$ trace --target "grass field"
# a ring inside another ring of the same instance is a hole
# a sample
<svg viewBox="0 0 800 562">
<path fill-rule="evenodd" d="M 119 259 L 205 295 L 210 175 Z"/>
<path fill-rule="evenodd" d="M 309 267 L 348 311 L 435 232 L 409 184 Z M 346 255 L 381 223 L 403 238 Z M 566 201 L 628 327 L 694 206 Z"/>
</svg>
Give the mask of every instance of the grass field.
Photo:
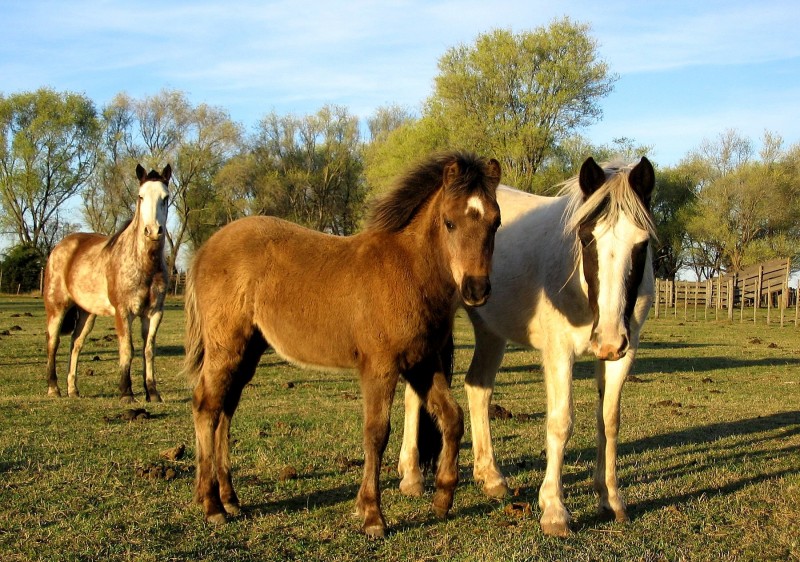
<svg viewBox="0 0 800 562">
<path fill-rule="evenodd" d="M 420 500 L 399 495 L 396 466 L 402 423 L 400 390 L 393 411 L 393 432 L 385 458 L 383 506 L 391 534 L 381 542 L 360 535 L 360 522 L 352 513 L 361 475 L 361 405 L 356 377 L 299 370 L 267 354 L 243 399 L 232 427 L 234 476 L 245 514 L 220 529 L 207 526 L 192 500 L 194 443 L 189 386 L 181 375 L 183 318 L 182 301 L 169 301 L 159 337 L 158 380 L 164 404 L 138 403 L 151 417 L 129 422 L 120 416 L 128 409 L 117 401 L 117 348 L 110 319 L 99 319 L 84 351 L 79 375 L 80 399 L 46 397 L 43 306 L 40 298 L 0 296 L 0 560 L 401 560 L 800 560 L 800 328 L 663 318 L 647 324 L 634 378 L 624 389 L 620 442 L 620 478 L 633 520 L 624 526 L 598 519 L 592 484 L 595 391 L 590 360 L 578 363 L 575 384 L 576 426 L 566 457 L 564 482 L 575 531 L 567 540 L 544 537 L 538 526 L 537 490 L 544 472 L 544 395 L 537 353 L 512 347 L 507 353 L 494 399 L 515 417 L 492 422 L 497 455 L 517 495 L 502 502 L 486 499 L 472 482 L 469 426 L 460 458 L 461 479 L 450 518 L 438 521 L 430 511 L 431 492 Z M 462 379 L 471 355 L 471 330 L 462 317 L 458 320 L 455 396 L 466 410 Z M 137 337 L 134 391 L 142 400 L 140 344 Z M 186 455 L 178 460 L 162 459 L 160 452 L 185 443 Z M 59 383 L 66 391 L 66 337 L 60 353 Z"/>
</svg>

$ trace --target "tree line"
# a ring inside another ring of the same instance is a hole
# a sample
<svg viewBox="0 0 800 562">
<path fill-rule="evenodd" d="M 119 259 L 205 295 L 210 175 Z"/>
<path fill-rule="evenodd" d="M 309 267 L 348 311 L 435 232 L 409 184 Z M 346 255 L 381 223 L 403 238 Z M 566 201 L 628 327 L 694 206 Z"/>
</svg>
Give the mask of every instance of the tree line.
<svg viewBox="0 0 800 562">
<path fill-rule="evenodd" d="M 478 36 L 473 44 L 452 47 L 440 58 L 432 92 L 417 112 L 394 104 L 381 107 L 363 121 L 343 106 L 327 105 L 310 115 L 267 114 L 248 131 L 223 108 L 191 102 L 183 91 L 167 90 L 137 100 L 122 92 L 101 108 L 83 94 L 45 89 L 0 96 L 0 229 L 16 243 L 3 257 L 3 271 L 40 268 L 53 246 L 66 234 L 81 228 L 111 235 L 132 215 L 138 186 L 133 171 L 137 163 L 158 169 L 168 162 L 173 168 L 168 239 L 169 269 L 174 270 L 180 254 L 189 254 L 223 224 L 250 214 L 271 214 L 332 234 L 348 235 L 359 230 L 369 199 L 387 191 L 393 178 L 414 160 L 444 148 L 465 149 L 497 158 L 503 166 L 503 182 L 534 193 L 553 194 L 555 184 L 574 174 L 587 155 L 599 161 L 620 157 L 630 161 L 653 150 L 625 137 L 597 146 L 580 136 L 580 130 L 602 118 L 600 102 L 612 89 L 617 78 L 600 58 L 588 25 L 564 19 L 524 33 L 497 29 Z M 776 256 L 796 257 L 800 211 L 800 147 L 786 147 L 777 133 L 765 133 L 762 150 L 756 155 L 752 140 L 728 130 L 691 151 L 678 165 L 659 169 L 652 204 L 658 227 L 655 264 L 659 277 L 674 278 L 678 271 L 690 269 L 701 279 Z M 12 287 L 8 273 L 1 289 Z"/>
</svg>

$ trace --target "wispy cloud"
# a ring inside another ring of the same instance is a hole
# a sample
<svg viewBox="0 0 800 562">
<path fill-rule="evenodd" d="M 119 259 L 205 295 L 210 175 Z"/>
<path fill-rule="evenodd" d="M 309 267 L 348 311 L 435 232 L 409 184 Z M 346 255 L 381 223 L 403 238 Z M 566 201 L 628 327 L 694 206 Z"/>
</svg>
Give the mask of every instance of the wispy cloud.
<svg viewBox="0 0 800 562">
<path fill-rule="evenodd" d="M 430 95 L 439 59 L 449 47 L 472 43 L 478 34 L 499 27 L 525 32 L 567 15 L 575 22 L 588 22 L 612 71 L 624 77 L 647 76 L 661 91 L 640 82 L 638 88 L 626 89 L 621 82 L 614 95 L 605 100 L 607 120 L 590 130 L 603 143 L 612 130 L 662 147 L 686 145 L 686 129 L 719 133 L 719 121 L 763 123 L 770 128 L 774 114 L 784 112 L 783 128 L 788 139 L 796 140 L 800 133 L 788 118 L 796 115 L 790 105 L 763 101 L 765 93 L 797 86 L 800 43 L 796 38 L 795 0 L 637 2 L 618 0 L 582 0 L 560 3 L 544 0 L 450 0 L 444 1 L 392 0 L 380 3 L 366 0 L 274 0 L 219 3 L 215 1 L 133 2 L 74 0 L 69 3 L 35 0 L 28 2 L 3 2 L 4 39 L 0 42 L 0 72 L 3 94 L 46 86 L 84 92 L 101 105 L 123 90 L 134 96 L 151 95 L 166 87 L 186 91 L 192 100 L 228 108 L 234 117 L 250 126 L 269 111 L 309 113 L 328 103 L 347 106 L 354 114 L 365 117 L 381 105 L 396 103 L 416 108 Z M 721 76 L 745 73 L 744 66 L 784 60 L 791 75 L 773 84 L 728 84 L 729 91 L 719 91 Z M 659 93 L 659 103 L 647 103 Z M 702 69 L 690 76 L 685 69 Z"/>
</svg>

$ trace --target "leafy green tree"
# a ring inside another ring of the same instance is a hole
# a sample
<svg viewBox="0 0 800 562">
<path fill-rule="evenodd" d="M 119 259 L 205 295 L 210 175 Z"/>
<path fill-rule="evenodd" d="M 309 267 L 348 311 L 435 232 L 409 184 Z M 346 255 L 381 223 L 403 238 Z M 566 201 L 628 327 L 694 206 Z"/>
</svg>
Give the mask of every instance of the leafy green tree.
<svg viewBox="0 0 800 562">
<path fill-rule="evenodd" d="M 615 78 L 609 75 L 607 64 L 599 60 L 595 40 L 590 37 L 588 25 L 574 23 L 567 18 L 552 22 L 547 28 L 515 34 L 507 30 L 495 30 L 479 36 L 473 46 L 459 46 L 448 50 L 439 62 L 439 74 L 435 79 L 435 89 L 428 112 L 447 124 L 450 141 L 457 140 L 481 153 L 493 155 L 500 160 L 507 181 L 522 188 L 531 188 L 534 177 L 554 148 L 581 128 L 595 122 L 602 115 L 599 100 L 610 92 Z"/>
<path fill-rule="evenodd" d="M 752 142 L 732 130 L 721 134 L 717 142 L 706 142 L 683 164 L 689 169 L 695 169 L 697 197 L 690 219 L 686 222 L 686 232 L 691 244 L 694 270 L 709 276 L 724 272 L 736 272 L 753 263 L 777 257 L 791 257 L 796 255 L 797 224 L 800 219 L 797 200 L 800 193 L 797 161 L 793 151 L 784 152 L 779 138 L 770 132 L 765 135 L 764 149 L 761 154 L 765 161 L 753 160 Z"/>
<path fill-rule="evenodd" d="M 435 120 L 423 118 L 422 119 L 410 118 L 382 137 L 368 144 L 364 149 L 365 177 L 371 195 L 378 196 L 386 192 L 396 177 L 412 163 L 448 146 L 447 133 Z"/>
<path fill-rule="evenodd" d="M 0 202 L 3 212 L 0 222 L 6 232 L 12 233 L 21 244 L 30 245 L 48 253 L 70 222 L 65 205 L 89 180 L 96 164 L 100 128 L 93 102 L 82 95 L 43 88 L 33 92 L 19 93 L 0 99 Z"/>
<path fill-rule="evenodd" d="M 689 255 L 689 242 L 686 236 L 686 224 L 692 215 L 693 207 L 696 200 L 695 181 L 689 172 L 679 167 L 660 170 L 657 174 L 657 180 L 651 203 L 651 207 L 657 229 L 658 237 L 654 250 L 654 269 L 657 277 L 674 280 L 679 271 L 687 264 Z"/>
<path fill-rule="evenodd" d="M 119 94 L 102 110 L 100 119 L 102 133 L 98 155 L 98 162 L 95 171 L 82 194 L 83 206 L 83 218 L 91 231 L 107 234 L 111 234 L 118 230 L 130 217 L 135 206 L 138 189 L 138 183 L 135 176 L 135 169 L 143 151 L 134 140 L 136 120 L 134 100 L 125 94 Z"/>
<path fill-rule="evenodd" d="M 173 198 L 178 226 L 172 232 L 173 256 L 176 256 L 186 236 L 195 249 L 221 226 L 227 222 L 224 210 L 225 205 L 215 183 L 215 179 L 227 160 L 237 154 L 241 149 L 243 141 L 243 131 L 241 126 L 233 121 L 224 109 L 201 104 L 190 111 L 183 133 L 178 141 L 175 156 L 176 165 L 174 175 L 176 188 Z"/>
<path fill-rule="evenodd" d="M 302 117 L 288 116 L 280 117 L 274 113 L 267 115 L 259 125 L 253 144 L 254 165 L 257 169 L 253 203 L 255 212 L 274 214 L 318 230 L 338 234 L 350 234 L 356 230 L 360 220 L 365 194 L 360 136 L 357 119 L 343 107 L 326 106 L 314 115 Z"/>
<path fill-rule="evenodd" d="M 19 244 L 9 249 L 3 257 L 0 267 L 2 274 L 2 285 L 0 285 L 0 291 L 9 293 L 34 291 L 39 289 L 40 275 L 47 259 L 38 248 L 30 244 Z"/>
<path fill-rule="evenodd" d="M 504 182 L 529 191 L 544 187 L 535 177 L 558 153 L 559 147 L 575 136 L 578 130 L 596 121 L 601 115 L 600 100 L 610 92 L 616 77 L 610 74 L 606 63 L 599 59 L 595 40 L 590 36 L 588 25 L 575 23 L 566 18 L 528 32 L 516 33 L 506 30 L 495 30 L 478 36 L 473 45 L 460 45 L 450 49 L 441 57 L 433 94 L 426 102 L 420 119 L 406 123 L 391 133 L 381 147 L 369 148 L 367 177 L 370 185 L 382 185 L 402 169 L 401 164 L 433 150 L 448 148 L 464 149 L 495 157 L 501 161 Z M 381 172 L 374 171 L 373 166 L 381 166 Z"/>
</svg>

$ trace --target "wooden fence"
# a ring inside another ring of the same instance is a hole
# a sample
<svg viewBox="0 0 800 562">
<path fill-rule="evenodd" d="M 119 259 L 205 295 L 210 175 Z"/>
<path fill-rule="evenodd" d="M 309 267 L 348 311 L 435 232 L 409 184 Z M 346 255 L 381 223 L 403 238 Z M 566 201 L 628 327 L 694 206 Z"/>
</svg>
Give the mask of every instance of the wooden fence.
<svg viewBox="0 0 800 562">
<path fill-rule="evenodd" d="M 780 324 L 784 324 L 788 313 L 794 308 L 794 322 L 797 327 L 800 313 L 798 298 L 800 291 L 800 280 L 795 288 L 790 287 L 791 259 L 776 259 L 743 270 L 735 274 L 719 277 L 704 281 L 675 281 L 656 279 L 654 310 L 655 319 L 670 314 L 676 317 L 680 314 L 686 319 L 718 319 L 725 314 L 731 322 L 738 309 L 740 322 L 744 320 L 745 308 L 752 309 L 752 316 L 755 323 L 759 309 L 765 309 L 768 323 L 772 321 L 773 311 L 780 316 Z"/>
</svg>

